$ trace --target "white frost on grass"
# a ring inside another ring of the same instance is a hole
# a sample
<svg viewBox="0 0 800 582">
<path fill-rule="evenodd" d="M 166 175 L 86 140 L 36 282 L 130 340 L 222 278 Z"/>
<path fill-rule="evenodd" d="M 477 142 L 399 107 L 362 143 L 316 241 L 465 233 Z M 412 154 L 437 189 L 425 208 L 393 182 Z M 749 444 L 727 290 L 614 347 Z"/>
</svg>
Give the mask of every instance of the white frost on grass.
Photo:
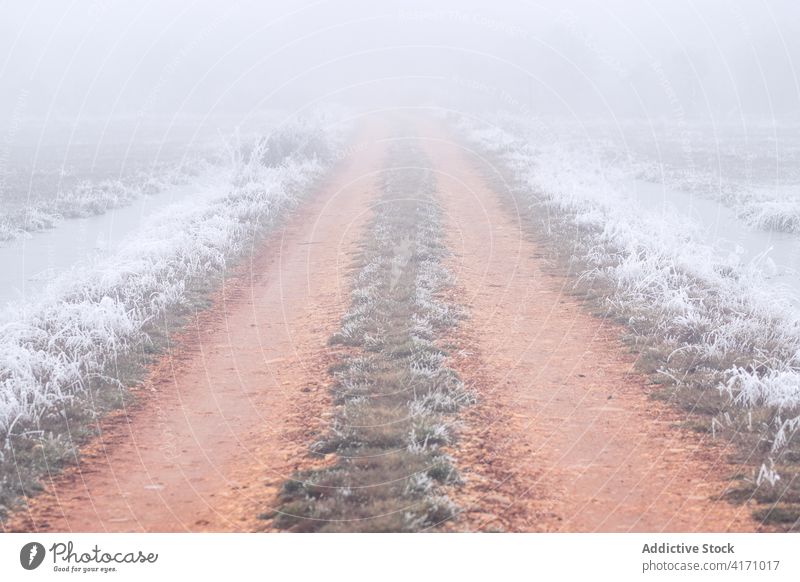
<svg viewBox="0 0 800 582">
<path fill-rule="evenodd" d="M 144 196 L 158 194 L 176 185 L 187 185 L 196 177 L 213 169 L 213 165 L 207 160 L 199 159 L 176 166 L 164 166 L 148 172 L 140 172 L 132 176 L 118 179 L 107 179 L 95 182 L 84 180 L 71 189 L 58 191 L 52 200 L 41 202 L 10 214 L 0 215 L 0 242 L 12 240 L 39 231 L 53 228 L 64 218 L 80 218 L 103 214 L 113 209 L 125 206 Z"/>
<path fill-rule="evenodd" d="M 589 144 L 605 160 L 613 162 L 624 160 L 640 179 L 668 186 L 725 204 L 749 225 L 764 230 L 800 233 L 800 132 L 796 122 L 780 123 L 749 120 L 745 123 L 727 120 L 712 124 L 686 120 L 685 125 L 654 119 L 579 122 L 562 120 L 544 124 L 540 120 L 526 121 L 506 116 L 499 119 L 504 127 L 533 129 L 553 132 L 556 126 L 560 142 Z"/>
<path fill-rule="evenodd" d="M 582 276 L 605 278 L 613 290 L 608 300 L 619 313 L 626 313 L 634 330 L 657 322 L 658 328 L 646 331 L 673 344 L 676 351 L 689 350 L 700 360 L 724 364 L 740 354 L 753 354 L 748 368 L 736 364 L 722 370 L 717 388 L 730 396 L 732 402 L 743 407 L 763 406 L 795 417 L 800 409 L 800 315 L 788 299 L 764 276 L 769 270 L 764 258 L 744 263 L 737 254 L 723 253 L 704 242 L 697 229 L 702 227 L 676 215 L 643 211 L 625 195 L 626 187 L 640 168 L 623 160 L 610 161 L 595 150 L 560 140 L 557 132 L 534 132 L 503 120 L 514 129 L 478 127 L 462 121 L 461 128 L 474 144 L 500 158 L 522 186 L 522 196 L 537 208 L 547 227 L 547 217 L 569 217 L 575 227 L 582 226 L 575 252 L 588 267 Z"/>
<path fill-rule="evenodd" d="M 760 188 L 752 190 L 746 198 L 737 204 L 736 212 L 751 225 L 766 230 L 772 230 L 785 232 L 800 233 L 800 185 L 793 187 L 784 187 Z"/>
<path fill-rule="evenodd" d="M 259 140 L 252 148 L 232 147 L 229 162 L 220 167 L 214 180 L 194 197 L 165 209 L 154 221 L 135 234 L 116 255 L 97 264 L 67 273 L 33 304 L 11 306 L 0 322 L 0 444 L 21 425 L 39 425 L 45 416 L 62 414 L 65 406 L 82 395 L 99 380 L 113 385 L 117 377 L 116 366 L 135 349 L 148 342 L 147 324 L 189 301 L 192 286 L 221 274 L 232 260 L 243 255 L 266 227 L 293 204 L 330 161 L 312 153 L 293 154 L 286 151 L 282 163 L 266 163 L 270 140 Z M 323 131 L 319 127 L 314 139 L 326 139 L 328 149 L 342 138 L 342 129 Z"/>
</svg>

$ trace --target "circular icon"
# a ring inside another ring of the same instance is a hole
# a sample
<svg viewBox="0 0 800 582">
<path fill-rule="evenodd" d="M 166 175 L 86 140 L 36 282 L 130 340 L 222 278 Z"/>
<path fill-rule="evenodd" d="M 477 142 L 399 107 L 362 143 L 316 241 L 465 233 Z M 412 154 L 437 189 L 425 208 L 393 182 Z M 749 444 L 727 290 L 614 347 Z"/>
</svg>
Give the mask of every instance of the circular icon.
<svg viewBox="0 0 800 582">
<path fill-rule="evenodd" d="M 30 542 L 23 546 L 20 552 L 20 562 L 23 568 L 27 570 L 33 570 L 40 566 L 45 557 L 45 549 L 43 545 L 37 542 Z"/>
</svg>

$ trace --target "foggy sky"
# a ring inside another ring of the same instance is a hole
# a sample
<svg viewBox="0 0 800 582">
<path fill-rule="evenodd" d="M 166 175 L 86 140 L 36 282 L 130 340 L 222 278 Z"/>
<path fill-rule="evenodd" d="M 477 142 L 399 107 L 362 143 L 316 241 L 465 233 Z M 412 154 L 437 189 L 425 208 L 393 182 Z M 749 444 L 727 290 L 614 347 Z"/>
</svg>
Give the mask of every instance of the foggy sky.
<svg viewBox="0 0 800 582">
<path fill-rule="evenodd" d="M 78 122 L 113 117 L 156 119 L 179 115 L 244 116 L 260 110 L 278 108 L 300 111 L 320 103 L 336 101 L 359 107 L 434 107 L 577 116 L 735 119 L 744 115 L 762 119 L 800 118 L 800 85 L 795 65 L 800 57 L 800 9 L 794 1 L 655 0 L 645 1 L 407 1 L 227 1 L 123 0 L 113 1 L 12 0 L 0 3 L 0 125 L 33 120 Z"/>
</svg>

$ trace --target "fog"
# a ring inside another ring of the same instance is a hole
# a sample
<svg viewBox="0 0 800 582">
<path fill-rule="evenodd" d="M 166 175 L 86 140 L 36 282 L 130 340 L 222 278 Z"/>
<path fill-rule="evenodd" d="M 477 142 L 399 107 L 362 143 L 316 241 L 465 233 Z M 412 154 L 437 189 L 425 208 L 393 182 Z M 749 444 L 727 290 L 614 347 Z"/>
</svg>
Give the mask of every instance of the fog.
<svg viewBox="0 0 800 582">
<path fill-rule="evenodd" d="M 46 0 L 39 2 L 4 1 L 0 23 L 0 124 L 7 130 L 28 124 L 77 126 L 99 120 L 124 119 L 148 122 L 170 121 L 185 116 L 243 121 L 258 111 L 277 109 L 299 112 L 329 102 L 360 108 L 430 107 L 481 112 L 503 109 L 518 113 L 578 117 L 731 120 L 750 118 L 769 121 L 798 117 L 800 90 L 795 64 L 800 52 L 800 8 L 794 1 L 608 1 L 388 2 L 323 1 L 217 2 L 153 1 L 73 2 Z"/>
</svg>

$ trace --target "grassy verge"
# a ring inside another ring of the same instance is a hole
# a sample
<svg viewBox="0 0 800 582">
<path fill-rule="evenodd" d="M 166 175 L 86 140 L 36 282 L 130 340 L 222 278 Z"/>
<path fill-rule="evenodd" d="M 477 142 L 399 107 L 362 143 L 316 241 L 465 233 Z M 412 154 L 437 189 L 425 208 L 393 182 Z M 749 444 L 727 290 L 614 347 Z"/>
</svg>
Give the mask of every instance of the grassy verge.
<svg viewBox="0 0 800 582">
<path fill-rule="evenodd" d="M 451 414 L 472 400 L 455 373 L 446 366 L 446 354 L 436 341 L 459 320 L 460 311 L 436 296 L 450 280 L 440 261 L 446 251 L 440 237 L 440 210 L 434 199 L 434 180 L 430 172 L 421 168 L 421 154 L 406 144 L 395 147 L 389 154 L 390 165 L 368 234 L 363 243 L 352 292 L 352 303 L 331 343 L 343 347 L 344 354 L 330 371 L 336 411 L 328 433 L 311 446 L 316 455 L 331 455 L 331 462 L 320 468 L 297 474 L 282 487 L 277 511 L 265 515 L 278 528 L 294 531 L 382 531 L 401 532 L 426 530 L 454 516 L 455 509 L 441 486 L 457 483 L 458 476 L 448 457 L 440 449 L 454 438 Z"/>
</svg>

